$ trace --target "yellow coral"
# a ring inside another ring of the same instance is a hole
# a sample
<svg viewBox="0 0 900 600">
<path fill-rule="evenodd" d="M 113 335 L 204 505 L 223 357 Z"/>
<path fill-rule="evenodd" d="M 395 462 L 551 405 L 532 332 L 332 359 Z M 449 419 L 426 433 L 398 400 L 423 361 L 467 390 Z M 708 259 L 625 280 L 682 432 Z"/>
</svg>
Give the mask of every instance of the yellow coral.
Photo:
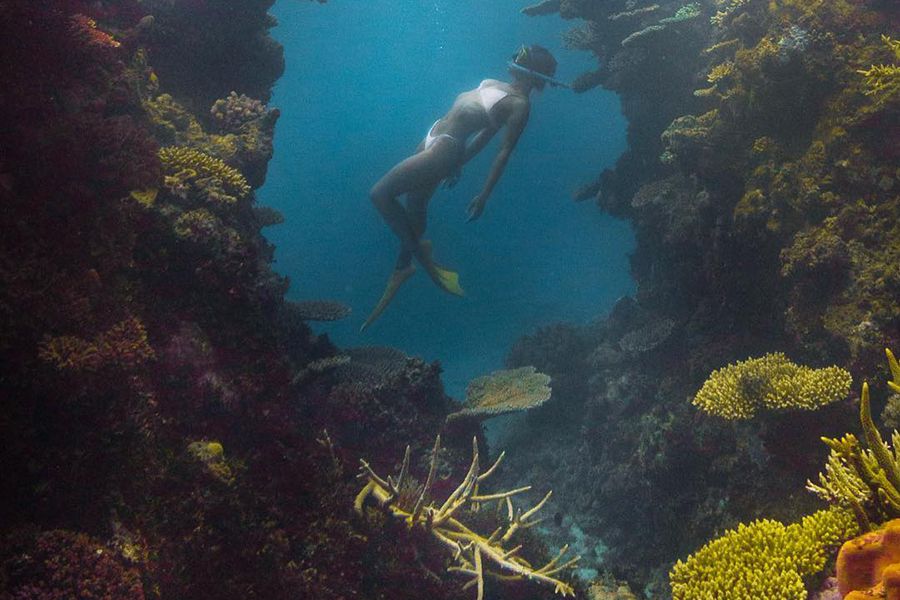
<svg viewBox="0 0 900 600">
<path fill-rule="evenodd" d="M 481 474 L 477 441 L 473 438 L 473 459 L 465 478 L 443 503 L 437 504 L 430 498 L 440 451 L 440 436 L 438 436 L 431 457 L 430 469 L 424 485 L 420 485 L 409 475 L 410 447 L 406 448 L 399 475 L 395 478 L 383 479 L 374 472 L 366 461 L 361 460 L 361 477 L 368 481 L 354 500 L 354 508 L 360 514 L 365 514 L 367 503 L 374 503 L 392 518 L 405 522 L 409 528 L 421 528 L 448 549 L 454 564 L 447 570 L 470 578 L 462 589 L 476 588 L 476 600 L 483 600 L 485 574 L 501 580 L 526 580 L 551 586 L 562 596 L 574 596 L 574 587 L 558 578 L 557 574 L 575 565 L 579 557 L 560 563 L 569 546 L 564 546 L 555 558 L 542 567 L 535 567 L 518 555 L 521 545 L 508 550 L 504 547 L 518 530 L 528 528 L 541 520 L 532 518 L 550 498 L 550 491 L 532 508 L 524 512 L 514 509 L 511 497 L 530 490 L 531 485 L 504 492 L 485 494 L 479 492 L 479 485 L 494 472 L 504 457 L 502 452 L 491 467 Z M 480 503 L 499 502 L 499 509 L 506 508 L 508 523 L 488 536 L 484 536 L 472 530 L 462 522 L 461 510 L 468 505 L 474 510 Z"/>
<path fill-rule="evenodd" d="M 831 552 L 845 540 L 857 534 L 858 530 L 853 514 L 846 509 L 832 507 L 803 518 L 801 522 L 786 526 L 774 520 L 764 519 L 741 525 L 707 544 L 685 561 L 678 561 L 670 573 L 673 600 L 699 600 L 716 599 L 743 600 L 805 600 L 808 594 L 802 578 L 822 571 Z"/>
<path fill-rule="evenodd" d="M 867 95 L 877 95 L 888 97 L 900 91 L 900 65 L 893 64 L 887 65 L 872 65 L 868 70 L 861 70 L 857 71 L 864 76 L 866 89 L 864 93 Z M 890 36 L 882 35 L 881 37 L 882 41 L 891 51 L 895 55 L 896 60 L 900 61 L 900 40 L 893 40 Z"/>
<path fill-rule="evenodd" d="M 860 404 L 860 422 L 867 448 L 863 448 L 855 435 L 848 434 L 839 439 L 821 438 L 831 449 L 825 473 L 819 475 L 819 485 L 807 481 L 807 488 L 829 502 L 851 508 L 863 529 L 871 529 L 870 510 L 874 520 L 881 521 L 900 516 L 900 433 L 894 430 L 890 445 L 884 441 L 872 418 L 868 383 L 863 382 Z M 895 390 L 900 377 L 900 367 L 890 349 L 886 351 L 893 381 L 888 384 Z"/>
<path fill-rule="evenodd" d="M 836 366 L 818 369 L 797 365 L 788 360 L 783 353 L 771 353 L 759 358 L 752 358 L 714 371 L 694 398 L 693 404 L 706 412 L 728 419 L 748 419 L 753 417 L 759 409 L 780 410 L 797 409 L 814 410 L 846 396 L 852 381 L 850 373 Z"/>
<path fill-rule="evenodd" d="M 87 340 L 73 336 L 48 337 L 41 344 L 38 350 L 40 358 L 52 364 L 59 370 L 93 371 L 105 366 L 114 366 L 126 369 L 132 369 L 155 357 L 155 353 L 149 343 L 146 329 L 140 320 L 132 316 L 118 323 L 92 340 Z"/>
<path fill-rule="evenodd" d="M 191 186 L 200 190 L 206 195 L 207 199 L 223 203 L 231 203 L 248 195 L 251 189 L 247 181 L 240 172 L 222 161 L 196 149 L 183 146 L 169 146 L 160 149 L 159 156 L 167 176 L 166 183 L 170 188 L 180 185 Z"/>
</svg>

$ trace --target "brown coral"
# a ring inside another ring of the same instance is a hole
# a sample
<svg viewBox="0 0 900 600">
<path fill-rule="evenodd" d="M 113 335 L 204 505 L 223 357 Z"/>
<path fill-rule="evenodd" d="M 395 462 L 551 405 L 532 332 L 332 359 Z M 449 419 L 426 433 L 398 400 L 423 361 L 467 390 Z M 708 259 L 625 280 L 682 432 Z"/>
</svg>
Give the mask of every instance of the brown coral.
<svg viewBox="0 0 900 600">
<path fill-rule="evenodd" d="M 532 365 L 515 369 L 496 371 L 487 376 L 480 377 L 469 383 L 466 393 L 466 401 L 462 410 L 447 416 L 448 421 L 466 417 L 485 419 L 509 413 L 527 410 L 539 406 L 551 397 L 550 376 L 536 371 Z"/>
</svg>

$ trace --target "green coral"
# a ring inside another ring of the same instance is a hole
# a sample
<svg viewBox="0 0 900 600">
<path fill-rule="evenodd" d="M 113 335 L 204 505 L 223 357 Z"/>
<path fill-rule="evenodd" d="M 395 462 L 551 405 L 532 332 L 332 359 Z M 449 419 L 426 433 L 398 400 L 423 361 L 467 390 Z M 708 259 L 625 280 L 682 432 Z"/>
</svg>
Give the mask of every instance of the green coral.
<svg viewBox="0 0 900 600">
<path fill-rule="evenodd" d="M 187 194 L 189 190 L 194 190 L 208 201 L 221 204 L 230 204 L 247 196 L 252 189 L 240 172 L 222 161 L 196 149 L 182 146 L 169 146 L 160 149 L 159 157 L 164 167 L 166 186 L 175 193 L 180 195 Z"/>
<path fill-rule="evenodd" d="M 788 525 L 769 519 L 761 519 L 747 525 L 743 524 L 707 544 L 683 562 L 679 560 L 670 572 L 673 600 L 702 600 L 727 598 L 731 600 L 806 600 L 807 592 L 803 578 L 822 571 L 832 551 L 844 541 L 859 533 L 852 512 L 839 507 L 831 507 L 803 518 L 801 522 Z"/>
<path fill-rule="evenodd" d="M 752 418 L 760 409 L 777 410 L 801 409 L 814 410 L 846 396 L 853 380 L 848 372 L 836 366 L 818 369 L 793 364 L 783 353 L 771 353 L 759 358 L 753 358 L 726 366 L 713 372 L 694 398 L 693 404 L 706 412 L 731 420 Z"/>
</svg>

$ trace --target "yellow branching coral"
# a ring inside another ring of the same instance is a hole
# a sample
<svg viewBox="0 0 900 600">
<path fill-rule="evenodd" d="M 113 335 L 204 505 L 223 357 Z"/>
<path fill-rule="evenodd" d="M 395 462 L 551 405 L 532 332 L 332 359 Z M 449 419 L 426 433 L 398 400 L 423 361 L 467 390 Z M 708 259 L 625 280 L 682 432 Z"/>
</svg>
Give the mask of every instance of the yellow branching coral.
<svg viewBox="0 0 900 600">
<path fill-rule="evenodd" d="M 857 71 L 864 77 L 866 89 L 864 93 L 868 95 L 876 95 L 888 97 L 900 91 L 900 65 L 895 64 L 887 65 L 871 65 L 870 69 Z M 900 61 L 900 40 L 893 40 L 890 36 L 882 35 L 881 39 L 894 55 L 897 61 Z"/>
<path fill-rule="evenodd" d="M 540 405 L 550 398 L 551 392 L 549 385 L 551 378 L 547 375 L 536 371 L 534 367 L 528 366 L 515 369 L 497 371 L 485 376 L 472 380 L 466 388 L 466 401 L 462 410 L 448 416 L 448 422 L 463 417 L 468 417 L 484 419 L 512 412 L 527 410 Z"/>
<path fill-rule="evenodd" d="M 771 353 L 759 358 L 753 358 L 715 370 L 704 384 L 693 400 L 693 404 L 706 412 L 732 420 L 752 418 L 759 409 L 778 410 L 800 409 L 814 410 L 846 396 L 853 380 L 848 372 L 836 366 L 818 369 L 793 364 L 783 353 Z"/>
<path fill-rule="evenodd" d="M 769 519 L 756 520 L 748 525 L 743 524 L 707 544 L 685 561 L 678 561 L 670 572 L 673 600 L 704 600 L 711 599 L 748 600 L 806 600 L 807 592 L 803 578 L 819 572 L 824 568 L 831 552 L 843 542 L 859 532 L 852 512 L 839 507 L 832 507 L 803 518 L 801 522 L 788 525 Z"/>
<path fill-rule="evenodd" d="M 169 146 L 160 149 L 159 154 L 166 176 L 166 186 L 177 193 L 184 192 L 190 188 L 195 188 L 210 201 L 226 204 L 232 203 L 247 196 L 252 190 L 241 173 L 220 160 L 193 148 L 182 146 Z"/>
<path fill-rule="evenodd" d="M 848 434 L 839 439 L 821 438 L 831 449 L 824 473 L 819 475 L 819 484 L 807 483 L 807 488 L 828 502 L 852 509 L 862 527 L 867 530 L 871 529 L 872 520 L 882 521 L 900 516 L 900 432 L 894 430 L 890 445 L 883 440 L 872 418 L 868 383 L 863 382 L 860 405 L 860 420 L 867 448 L 863 448 L 855 435 Z M 900 367 L 890 350 L 886 350 L 893 381 L 888 384 L 895 390 L 900 379 Z"/>
<path fill-rule="evenodd" d="M 363 515 L 367 501 L 373 501 L 390 516 L 404 522 L 411 528 L 422 528 L 451 553 L 454 564 L 447 570 L 470 578 L 462 589 L 477 588 L 477 600 L 483 600 L 485 575 L 504 581 L 524 579 L 553 586 L 556 593 L 566 596 L 575 596 L 571 585 L 557 578 L 557 574 L 574 565 L 580 557 L 560 562 L 569 548 L 565 545 L 556 557 L 540 568 L 533 567 L 524 559 L 518 556 L 521 545 L 509 549 L 504 547 L 518 530 L 533 526 L 541 520 L 532 518 L 548 500 L 552 492 L 548 492 L 541 501 L 529 510 L 514 509 L 511 497 L 530 490 L 530 486 L 492 494 L 479 493 L 479 487 L 497 468 L 505 456 L 502 452 L 493 465 L 480 474 L 478 444 L 473 438 L 473 460 L 462 482 L 443 503 L 437 504 L 430 497 L 435 476 L 440 448 L 440 436 L 438 436 L 432 454 L 428 477 L 423 485 L 415 481 L 409 473 L 410 449 L 407 445 L 399 474 L 396 479 L 390 477 L 383 479 L 375 473 L 366 461 L 362 460 L 360 477 L 368 481 L 357 495 L 354 504 L 355 510 Z M 466 506 L 476 507 L 480 504 L 495 501 L 507 509 L 507 525 L 496 530 L 486 537 L 469 529 L 460 519 L 459 512 Z"/>
</svg>

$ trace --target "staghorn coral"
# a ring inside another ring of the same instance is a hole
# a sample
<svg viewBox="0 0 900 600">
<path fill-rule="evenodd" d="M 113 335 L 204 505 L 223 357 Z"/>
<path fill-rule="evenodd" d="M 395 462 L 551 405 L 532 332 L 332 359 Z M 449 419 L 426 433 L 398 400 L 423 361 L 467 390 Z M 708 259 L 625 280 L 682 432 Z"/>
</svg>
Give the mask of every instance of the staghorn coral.
<svg viewBox="0 0 900 600">
<path fill-rule="evenodd" d="M 806 488 L 830 503 L 852 508 L 863 530 L 871 529 L 871 523 L 900 516 L 900 432 L 894 431 L 890 446 L 883 440 L 872 418 L 868 383 L 864 381 L 860 401 L 860 422 L 867 448 L 863 448 L 855 435 L 847 434 L 839 439 L 821 438 L 831 449 L 824 474 L 820 473 L 818 485 L 808 481 Z M 890 382 L 893 388 L 900 370 L 892 353 L 885 349 L 894 382 Z"/>
<path fill-rule="evenodd" d="M 485 419 L 513 412 L 525 411 L 541 405 L 551 397 L 550 376 L 539 372 L 531 365 L 514 369 L 496 371 L 487 376 L 477 378 L 470 382 L 466 391 L 466 399 L 463 409 L 446 417 L 448 422 L 461 418 L 470 418 Z"/>
<path fill-rule="evenodd" d="M 708 413 L 732 420 L 752 418 L 760 409 L 773 410 L 790 410 L 795 409 L 814 410 L 845 397 L 849 390 L 852 380 L 848 372 L 836 366 L 818 369 L 795 365 L 781 353 L 771 353 L 759 358 L 751 358 L 713 371 L 693 400 L 693 404 Z"/>
<path fill-rule="evenodd" d="M 160 149 L 159 154 L 166 176 L 166 187 L 175 190 L 183 190 L 187 188 L 193 190 L 206 200 L 215 203 L 230 204 L 246 197 L 250 193 L 251 188 L 242 174 L 222 161 L 196 149 L 180 146 L 168 146 Z"/>
<path fill-rule="evenodd" d="M 673 600 L 702 600 L 714 598 L 727 598 L 733 600 L 806 600 L 807 594 L 804 578 L 820 572 L 825 566 L 831 551 L 858 531 L 853 514 L 846 509 L 832 507 L 803 518 L 801 522 L 785 526 L 780 522 L 768 519 L 757 520 L 747 525 L 743 524 L 708 543 L 685 561 L 678 560 L 670 573 Z"/>
<path fill-rule="evenodd" d="M 367 482 L 354 501 L 354 510 L 363 515 L 367 501 L 373 501 L 389 516 L 404 523 L 410 528 L 422 529 L 443 545 L 451 553 L 454 564 L 447 570 L 470 578 L 462 589 L 476 588 L 476 600 L 483 600 L 486 575 L 503 580 L 527 580 L 553 587 L 555 592 L 564 596 L 575 595 L 574 587 L 557 578 L 557 574 L 575 565 L 579 556 L 559 564 L 569 547 L 564 545 L 556 557 L 543 566 L 536 568 L 517 555 L 523 546 L 504 547 L 520 529 L 530 528 L 541 520 L 531 519 L 546 503 L 553 492 L 549 492 L 537 504 L 528 510 L 514 509 L 511 497 L 531 490 L 531 485 L 508 491 L 488 494 L 480 493 L 479 486 L 494 473 L 504 457 L 504 453 L 500 454 L 492 466 L 482 473 L 480 469 L 477 439 L 473 439 L 473 458 L 467 474 L 457 488 L 439 506 L 431 497 L 440 449 L 440 436 L 436 437 L 428 475 L 424 484 L 419 484 L 409 475 L 410 449 L 407 445 L 398 477 L 384 479 L 377 475 L 365 460 L 360 460 L 362 477 Z M 506 508 L 507 523 L 486 537 L 467 527 L 462 519 L 462 509 L 467 506 L 475 512 L 481 504 L 495 502 Z"/>
</svg>

